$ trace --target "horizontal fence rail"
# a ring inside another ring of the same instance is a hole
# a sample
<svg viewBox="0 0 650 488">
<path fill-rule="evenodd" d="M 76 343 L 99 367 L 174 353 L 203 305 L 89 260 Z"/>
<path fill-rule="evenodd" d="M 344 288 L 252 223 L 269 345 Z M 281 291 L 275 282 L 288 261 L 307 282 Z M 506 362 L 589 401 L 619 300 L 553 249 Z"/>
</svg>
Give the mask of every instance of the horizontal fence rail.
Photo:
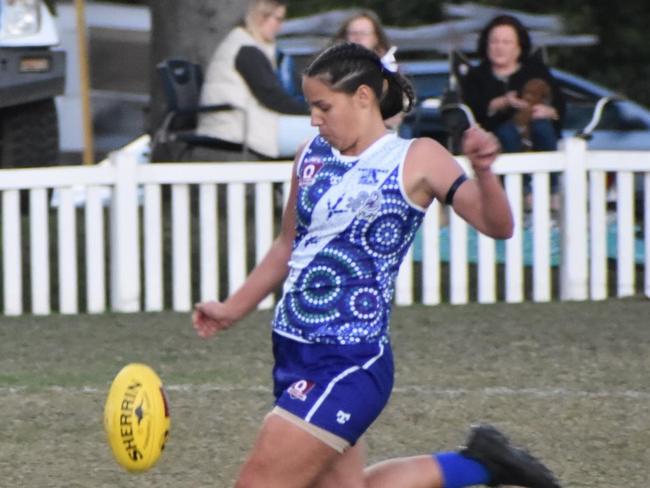
<svg viewBox="0 0 650 488">
<path fill-rule="evenodd" d="M 196 300 L 223 298 L 240 286 L 254 265 L 262 259 L 279 227 L 282 208 L 288 197 L 291 162 L 175 163 L 141 164 L 138 146 L 147 143 L 143 140 L 111 155 L 110 160 L 93 166 L 0 170 L 2 311 L 5 315 L 123 311 L 190 310 Z M 567 138 L 558 152 L 501 155 L 493 170 L 501 176 L 514 213 L 515 233 L 508 241 L 496 241 L 477 233 L 453 212 L 436 202 L 428 210 L 422 227 L 401 268 L 396 283 L 395 304 L 481 303 L 564 300 L 600 300 L 611 296 L 650 295 L 650 270 L 645 261 L 650 252 L 650 152 L 587 151 L 585 140 Z M 561 174 L 560 212 L 551 208 L 550 173 Z M 531 203 L 524 196 L 524 175 L 531 175 Z M 272 308 L 276 297 L 268 296 L 259 308 Z M 458 162 L 467 169 L 467 161 L 460 156 Z"/>
</svg>

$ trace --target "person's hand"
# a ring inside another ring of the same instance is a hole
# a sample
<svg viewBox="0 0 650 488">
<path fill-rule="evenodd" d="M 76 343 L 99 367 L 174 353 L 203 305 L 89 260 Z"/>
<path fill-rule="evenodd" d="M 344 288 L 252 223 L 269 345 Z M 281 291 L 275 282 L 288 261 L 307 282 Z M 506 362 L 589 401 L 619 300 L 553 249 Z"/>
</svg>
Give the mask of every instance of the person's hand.
<svg viewBox="0 0 650 488">
<path fill-rule="evenodd" d="M 479 127 L 474 126 L 466 130 L 464 134 L 462 148 L 464 153 L 470 161 L 474 170 L 477 174 L 484 171 L 488 171 L 498 155 L 500 151 L 500 145 L 498 139 L 492 134 Z"/>
<path fill-rule="evenodd" d="M 518 97 L 516 91 L 511 91 L 506 93 L 505 98 L 506 98 L 508 107 L 511 107 L 515 109 L 523 109 L 528 107 L 529 103 L 525 99 Z"/>
<path fill-rule="evenodd" d="M 214 335 L 218 332 L 231 326 L 236 320 L 233 315 L 228 306 L 223 303 L 215 301 L 206 301 L 208 302 L 197 303 L 194 308 L 192 319 L 193 326 L 199 336 L 203 338 L 208 338 Z"/>
<path fill-rule="evenodd" d="M 531 114 L 531 118 L 536 119 L 547 119 L 558 120 L 558 114 L 555 108 L 551 106 L 543 104 L 537 104 L 532 107 Z"/>
</svg>

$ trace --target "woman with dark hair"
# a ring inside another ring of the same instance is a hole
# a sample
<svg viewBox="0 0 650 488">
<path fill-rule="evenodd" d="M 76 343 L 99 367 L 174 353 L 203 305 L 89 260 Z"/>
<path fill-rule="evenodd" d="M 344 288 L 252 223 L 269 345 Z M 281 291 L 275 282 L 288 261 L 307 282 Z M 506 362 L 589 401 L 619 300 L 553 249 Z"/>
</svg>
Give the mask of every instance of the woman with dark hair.
<svg viewBox="0 0 650 488">
<path fill-rule="evenodd" d="M 355 43 L 346 43 L 332 46 L 316 58 L 303 75 L 303 89 L 311 110 L 311 122 L 320 132 L 298 152 L 292 174 L 291 189 L 280 232 L 269 251 L 240 288 L 223 302 L 210 301 L 196 304 L 192 319 L 198 335 L 206 338 L 235 324 L 284 280 L 283 295 L 276 308 L 272 336 L 275 364 L 273 371 L 275 406 L 263 421 L 257 440 L 240 472 L 237 488 L 326 488 L 403 487 L 456 488 L 480 484 L 504 484 L 543 488 L 560 487 L 549 469 L 525 451 L 514 446 L 495 428 L 486 424 L 473 427 L 462 450 L 394 459 L 365 468 L 366 456 L 362 436 L 385 407 L 394 384 L 389 325 L 395 278 L 428 206 L 436 199 L 453 206 L 455 211 L 482 232 L 497 238 L 508 238 L 513 232 L 512 214 L 500 182 L 490 169 L 499 152 L 495 137 L 477 127 L 467 130 L 463 146 L 475 174 L 469 179 L 447 150 L 430 138 L 403 140 L 386 129 L 382 120 L 407 109 L 413 101 L 413 91 L 405 77 L 384 67 L 377 54 Z"/>
<path fill-rule="evenodd" d="M 473 111 L 479 124 L 496 135 L 501 143 L 503 152 L 521 152 L 525 150 L 542 151 L 556 151 L 565 111 L 565 103 L 558 85 L 550 71 L 541 61 L 530 56 L 531 44 L 529 33 L 518 19 L 509 15 L 501 15 L 492 19 L 481 32 L 478 40 L 477 51 L 481 60 L 480 65 L 472 68 L 464 79 L 462 86 L 464 100 Z M 526 94 L 531 87 L 527 84 L 532 80 L 537 80 L 538 86 L 545 86 L 536 100 Z M 552 178 L 553 194 L 557 191 L 557 178 Z"/>
</svg>

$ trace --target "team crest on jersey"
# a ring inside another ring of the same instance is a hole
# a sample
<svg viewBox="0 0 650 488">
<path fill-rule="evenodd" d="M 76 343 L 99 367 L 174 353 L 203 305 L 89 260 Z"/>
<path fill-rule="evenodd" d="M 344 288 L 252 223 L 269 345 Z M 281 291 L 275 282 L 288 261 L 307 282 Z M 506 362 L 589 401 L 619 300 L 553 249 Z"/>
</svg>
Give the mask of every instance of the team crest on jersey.
<svg viewBox="0 0 650 488">
<path fill-rule="evenodd" d="M 307 380 L 299 380 L 290 386 L 287 391 L 290 397 L 295 400 L 306 401 L 308 394 L 313 388 L 315 385 L 315 383 Z"/>
<path fill-rule="evenodd" d="M 307 187 L 312 185 L 315 181 L 316 176 L 322 167 L 324 163 L 321 157 L 317 156 L 307 156 L 303 161 L 299 175 L 299 187 Z"/>
</svg>

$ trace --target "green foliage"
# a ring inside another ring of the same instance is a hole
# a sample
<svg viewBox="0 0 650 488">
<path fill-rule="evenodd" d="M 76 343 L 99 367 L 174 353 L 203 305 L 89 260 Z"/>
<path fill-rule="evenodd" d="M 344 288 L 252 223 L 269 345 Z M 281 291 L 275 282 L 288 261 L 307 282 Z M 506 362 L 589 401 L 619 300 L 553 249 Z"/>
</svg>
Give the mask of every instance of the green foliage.
<svg viewBox="0 0 650 488">
<path fill-rule="evenodd" d="M 567 18 L 575 19 L 575 22 L 590 32 L 599 36 L 600 42 L 598 46 L 587 50 L 574 57 L 563 56 L 560 60 L 563 66 L 576 70 L 594 80 L 602 83 L 639 102 L 650 105 L 650 93 L 647 89 L 647 80 L 650 75 L 650 46 L 647 42 L 647 24 L 650 19 L 650 2 L 622 2 L 615 5 L 610 2 L 597 0 L 579 10 L 585 14 L 581 19 L 574 13 L 566 12 Z"/>
<path fill-rule="evenodd" d="M 650 18 L 650 2 L 637 1 L 613 2 L 606 0 L 569 0 L 548 0 L 544 2 L 533 0 L 477 0 L 476 3 L 534 13 L 559 15 L 563 20 L 567 32 L 573 34 L 594 34 L 601 40 L 597 46 L 589 47 L 555 48 L 550 51 L 550 60 L 552 65 L 573 72 L 609 88 L 645 105 L 650 105 L 650 92 L 647 88 L 647 80 L 650 75 L 650 45 L 647 41 L 647 25 Z M 458 4 L 465 2 L 454 0 L 449 3 Z"/>
</svg>

